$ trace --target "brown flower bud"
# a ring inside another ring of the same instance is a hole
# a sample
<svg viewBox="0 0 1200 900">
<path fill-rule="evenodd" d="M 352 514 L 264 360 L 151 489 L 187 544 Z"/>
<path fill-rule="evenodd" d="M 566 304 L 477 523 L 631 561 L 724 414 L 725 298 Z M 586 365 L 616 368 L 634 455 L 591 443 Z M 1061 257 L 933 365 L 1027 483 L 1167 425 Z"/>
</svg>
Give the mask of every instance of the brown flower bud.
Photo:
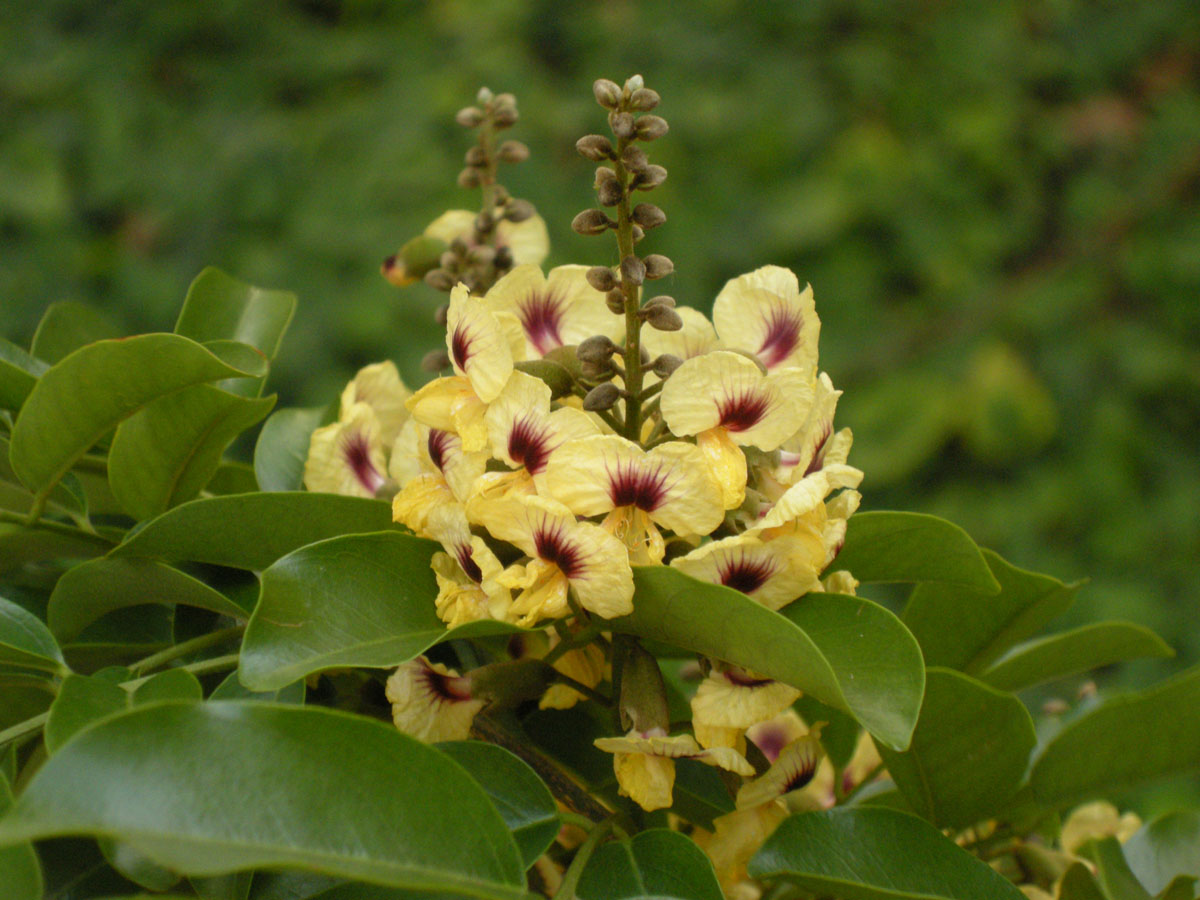
<svg viewBox="0 0 1200 900">
<path fill-rule="evenodd" d="M 668 130 L 668 122 L 658 115 L 646 115 L 639 118 L 636 123 L 636 134 L 638 139 L 644 141 L 652 141 L 666 134 Z"/>
<path fill-rule="evenodd" d="M 645 231 L 640 225 L 634 224 L 631 227 L 631 234 L 633 242 L 636 243 L 640 242 L 645 236 Z"/>
<path fill-rule="evenodd" d="M 424 277 L 425 282 L 435 289 L 440 291 L 449 292 L 454 286 L 455 280 L 450 272 L 440 268 L 435 268 L 426 273 Z"/>
<path fill-rule="evenodd" d="M 426 354 L 422 359 L 420 366 L 423 371 L 434 373 L 450 367 L 450 360 L 448 355 L 445 350 L 433 350 Z"/>
<path fill-rule="evenodd" d="M 665 304 L 656 304 L 644 307 L 639 313 L 644 315 L 644 321 L 659 331 L 679 331 L 683 325 L 682 319 L 676 310 Z"/>
<path fill-rule="evenodd" d="M 493 93 L 485 86 L 479 89 L 476 99 L 476 103 L 481 106 L 486 106 L 492 102 L 494 98 Z"/>
<path fill-rule="evenodd" d="M 617 281 L 611 269 L 605 266 L 596 266 L 588 269 L 586 273 L 586 278 L 589 284 L 597 291 L 606 292 L 613 289 L 617 285 Z"/>
<path fill-rule="evenodd" d="M 623 91 L 629 94 L 644 87 L 644 77 L 638 73 L 625 80 Z"/>
<path fill-rule="evenodd" d="M 481 211 L 476 217 L 474 221 L 474 230 L 480 234 L 486 234 L 490 232 L 495 228 L 496 222 L 494 216 L 490 213 L 486 211 Z"/>
<path fill-rule="evenodd" d="M 619 105 L 621 97 L 621 89 L 617 84 L 607 79 L 597 79 L 593 85 L 593 92 L 596 100 L 603 108 L 614 109 Z"/>
<path fill-rule="evenodd" d="M 457 112 L 455 118 L 456 122 L 462 126 L 468 128 L 474 128 L 479 126 L 483 120 L 483 112 L 479 109 L 475 107 L 465 107 Z"/>
<path fill-rule="evenodd" d="M 647 156 L 644 150 L 632 143 L 623 150 L 621 157 L 622 161 L 626 168 L 635 173 L 643 171 L 648 164 Z"/>
<path fill-rule="evenodd" d="M 576 355 L 581 363 L 585 362 L 597 365 L 607 362 L 619 349 L 613 341 L 604 335 L 597 335 L 584 340 L 577 346 Z"/>
<path fill-rule="evenodd" d="M 600 209 L 588 209 L 579 213 L 572 221 L 572 229 L 576 232 L 583 235 L 595 235 L 600 234 L 616 224 Z"/>
<path fill-rule="evenodd" d="M 666 295 L 657 295 L 646 301 L 642 308 L 645 308 L 654 305 L 660 305 L 672 308 L 676 307 L 676 302 L 673 297 Z"/>
<path fill-rule="evenodd" d="M 658 207 L 649 203 L 639 203 L 634 208 L 631 215 L 633 221 L 648 231 L 665 223 L 666 219 L 665 213 Z"/>
<path fill-rule="evenodd" d="M 436 308 L 434 315 L 435 322 L 440 326 L 444 326 L 446 324 L 448 315 L 448 304 L 441 304 Z"/>
<path fill-rule="evenodd" d="M 647 280 L 653 280 L 661 278 L 674 272 L 673 262 L 667 257 L 660 254 L 651 254 L 643 259 L 646 267 L 646 276 Z"/>
<path fill-rule="evenodd" d="M 506 92 L 495 96 L 493 103 L 495 107 L 516 107 L 517 100 L 515 95 L 511 93 Z"/>
<path fill-rule="evenodd" d="M 591 389 L 584 397 L 582 405 L 585 411 L 598 411 L 610 409 L 620 397 L 621 391 L 613 382 L 604 382 Z"/>
<path fill-rule="evenodd" d="M 615 373 L 610 361 L 606 361 L 602 363 L 581 362 L 579 363 L 580 369 L 580 376 L 583 381 L 594 383 L 604 381 L 612 378 Z"/>
<path fill-rule="evenodd" d="M 611 312 L 617 315 L 623 315 L 625 312 L 625 297 L 623 292 L 618 288 L 614 288 L 606 293 L 605 297 L 606 305 Z"/>
<path fill-rule="evenodd" d="M 508 163 L 519 163 L 529 158 L 530 153 L 529 148 L 524 143 L 513 140 L 509 140 L 502 143 L 497 150 L 497 157 L 500 161 Z"/>
<path fill-rule="evenodd" d="M 493 113 L 492 119 L 496 129 L 505 129 L 515 124 L 519 117 L 515 107 L 506 106 L 496 109 Z M 648 140 L 653 138 L 646 138 Z"/>
<path fill-rule="evenodd" d="M 441 268 L 449 271 L 453 271 L 457 268 L 460 257 L 451 250 L 447 250 L 440 255 L 438 263 Z"/>
<path fill-rule="evenodd" d="M 524 221 L 532 217 L 536 211 L 532 203 L 523 199 L 512 199 L 505 206 L 503 217 L 509 221 L 514 222 L 519 222 Z"/>
<path fill-rule="evenodd" d="M 665 168 L 658 165 L 650 164 L 642 171 L 637 173 L 630 184 L 634 189 L 646 191 L 651 190 L 666 180 L 668 172 Z"/>
<path fill-rule="evenodd" d="M 645 278 L 645 265 L 636 255 L 630 255 L 625 257 L 622 261 L 620 267 L 623 279 L 635 285 L 641 285 Z"/>
<path fill-rule="evenodd" d="M 653 109 L 660 103 L 660 95 L 655 91 L 644 87 L 635 90 L 631 93 L 628 104 L 630 109 L 645 112 Z"/>
<path fill-rule="evenodd" d="M 467 166 L 476 167 L 485 165 L 487 160 L 485 151 L 480 146 L 476 145 L 469 148 L 464 155 L 464 160 Z"/>
<path fill-rule="evenodd" d="M 602 135 L 590 134 L 579 139 L 575 145 L 578 152 L 587 159 L 597 162 L 615 157 L 614 151 L 610 140 Z"/>
<path fill-rule="evenodd" d="M 604 180 L 597 188 L 597 197 L 600 204 L 606 207 L 613 207 L 620 203 L 624 194 L 622 187 L 618 180 L 614 178 Z"/>
<path fill-rule="evenodd" d="M 474 247 L 469 250 L 466 258 L 471 263 L 477 266 L 486 266 L 492 263 L 496 254 L 496 248 L 486 244 L 482 244 Z"/>
<path fill-rule="evenodd" d="M 478 170 L 471 167 L 467 167 L 460 171 L 457 177 L 457 182 L 459 186 L 468 189 L 478 187 L 480 183 L 480 178 Z"/>
<path fill-rule="evenodd" d="M 630 113 L 624 112 L 610 114 L 609 118 L 611 127 L 614 135 L 620 139 L 628 139 L 634 136 L 636 132 L 636 124 L 634 118 Z"/>
<path fill-rule="evenodd" d="M 512 268 L 514 261 L 512 254 L 511 248 L 507 246 L 502 246 L 496 249 L 493 265 L 498 271 L 506 271 Z"/>
<path fill-rule="evenodd" d="M 496 183 L 493 187 L 494 202 L 498 205 L 502 205 L 508 201 L 511 197 L 507 189 L 503 185 Z"/>
<path fill-rule="evenodd" d="M 670 354 L 663 354 L 655 359 L 651 365 L 651 369 L 658 377 L 663 379 L 667 378 L 682 364 L 683 360 L 677 356 Z"/>
</svg>

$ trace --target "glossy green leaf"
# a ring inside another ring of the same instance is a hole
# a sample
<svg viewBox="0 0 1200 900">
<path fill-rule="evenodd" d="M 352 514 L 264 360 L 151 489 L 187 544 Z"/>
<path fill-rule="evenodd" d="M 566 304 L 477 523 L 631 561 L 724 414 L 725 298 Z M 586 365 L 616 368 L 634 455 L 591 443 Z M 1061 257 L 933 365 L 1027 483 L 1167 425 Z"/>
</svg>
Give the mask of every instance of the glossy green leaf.
<svg viewBox="0 0 1200 900">
<path fill-rule="evenodd" d="M 73 301 L 60 301 L 48 305 L 35 332 L 31 346 L 31 355 L 50 364 L 54 364 L 81 347 L 93 342 L 121 337 L 121 331 L 111 319 L 93 306 Z"/>
<path fill-rule="evenodd" d="M 61 652 L 51 632 L 41 620 L 21 606 L 0 596 L 0 663 L 37 669 L 57 674 L 67 670 Z"/>
<path fill-rule="evenodd" d="M 675 781 L 672 794 L 673 800 L 671 811 L 692 823 L 711 830 L 713 819 L 734 811 L 734 800 L 716 768 L 694 760 L 680 759 L 675 762 Z"/>
<path fill-rule="evenodd" d="M 124 877 L 144 888 L 157 892 L 165 891 L 175 886 L 181 880 L 179 875 L 159 865 L 128 844 L 108 838 L 102 837 L 98 841 L 98 845 L 107 862 Z"/>
<path fill-rule="evenodd" d="M 1190 810 L 1167 813 L 1146 824 L 1123 844 L 1122 849 L 1129 866 L 1135 876 L 1155 896 L 1165 890 L 1176 877 L 1182 876 L 1200 879 L 1200 812 Z"/>
<path fill-rule="evenodd" d="M 254 454 L 254 469 L 261 489 L 265 491 L 298 491 L 303 485 L 303 476 L 313 431 L 321 425 L 327 416 L 326 407 L 316 408 L 291 408 L 277 410 L 268 418 L 259 435 Z"/>
<path fill-rule="evenodd" d="M 463 637 L 516 630 L 511 626 L 492 621 L 471 623 L 449 632 L 436 614 L 434 604 L 438 591 L 429 560 L 437 544 L 397 532 L 343 536 L 300 548 L 262 572 L 260 599 L 244 635 L 239 672 L 242 683 L 254 690 L 276 689 L 313 672 L 337 666 L 391 667 L 412 658 L 446 637 Z"/>
<path fill-rule="evenodd" d="M 1106 796 L 1147 780 L 1200 769 L 1200 681 L 1200 666 L 1145 691 L 1120 695 L 1103 702 L 1098 708 L 1065 726 L 1045 748 L 1033 766 L 1030 779 L 1035 799 L 1046 806 L 1061 808 L 1089 799 Z"/>
<path fill-rule="evenodd" d="M 5 900 L 42 900 L 43 885 L 40 865 L 32 844 L 28 842 L 22 842 L 5 847 L 0 847 L 0 886 L 3 886 Z M 4 776 L 0 774 L 0 817 L 9 811 L 13 799 L 9 784 Z"/>
<path fill-rule="evenodd" d="M 512 834 L 522 858 L 524 866 L 527 870 L 555 839 L 561 826 L 554 798 L 547 786 L 528 765 L 512 753 L 497 745 L 476 741 L 455 741 L 437 744 L 437 749 L 458 763 L 475 779 L 488 795 Z"/>
<path fill-rule="evenodd" d="M 210 694 L 210 700 L 236 700 L 283 703 L 304 704 L 306 697 L 306 686 L 304 680 L 299 680 L 278 690 L 263 692 L 254 692 L 242 685 L 238 679 L 236 671 L 230 673 Z"/>
<path fill-rule="evenodd" d="M 20 568 L 28 563 L 42 563 L 55 560 L 67 560 L 88 559 L 105 554 L 114 544 L 102 537 L 84 534 L 68 534 L 36 526 L 27 528 L 21 525 L 2 523 L 0 527 L 0 575 Z"/>
<path fill-rule="evenodd" d="M 694 842 L 681 833 L 664 829 L 649 829 L 627 839 L 610 841 L 600 846 L 587 863 L 576 889 L 578 900 L 723 900 L 723 894 L 710 861 Z"/>
<path fill-rule="evenodd" d="M 1086 864 L 1079 862 L 1071 866 L 1064 874 L 1059 886 L 1058 900 L 1112 900 L 1104 894 L 1091 871 Z"/>
<path fill-rule="evenodd" d="M 239 434 L 265 417 L 274 405 L 274 396 L 262 399 L 241 397 L 207 384 L 200 384 L 154 400 L 118 426 L 109 454 L 108 469 L 109 481 L 114 495 L 130 515 L 139 520 L 153 517 L 182 502 L 193 499 L 215 474 L 224 451 Z"/>
<path fill-rule="evenodd" d="M 134 690 L 130 700 L 131 704 L 135 706 L 161 701 L 172 700 L 184 701 L 189 700 L 200 701 L 203 697 L 203 691 L 200 682 L 192 673 L 182 668 L 174 668 L 157 673 L 142 681 Z"/>
<path fill-rule="evenodd" d="M 998 591 L 999 587 L 975 542 L 958 526 L 934 516 L 916 513 L 879 511 L 858 513 L 849 519 L 844 547 L 830 566 L 830 571 L 849 570 L 860 582 L 930 582 L 965 586 L 991 593 Z"/>
<path fill-rule="evenodd" d="M 987 817 L 1013 796 L 1020 785 L 1036 740 L 1032 718 L 1014 694 L 1000 692 L 954 670 L 930 667 L 926 673 L 925 697 L 910 749 L 898 753 L 886 747 L 878 748 L 890 775 L 912 809 L 939 827 L 964 827 Z"/>
<path fill-rule="evenodd" d="M 102 341 L 76 350 L 42 375 L 23 406 L 13 428 L 10 456 L 13 469 L 24 484 L 36 493 L 47 493 L 87 450 L 109 431 L 153 400 L 190 386 L 222 378 L 262 374 L 257 371 L 241 371 L 227 364 L 207 349 L 186 338 L 168 334 L 150 334 L 125 339 Z"/>
<path fill-rule="evenodd" d="M 105 679 L 75 674 L 71 674 L 65 678 L 54 701 L 51 705 L 44 733 L 46 749 L 53 755 L 78 732 L 93 722 L 106 716 L 126 709 L 129 704 L 129 694 L 122 688 Z"/>
<path fill-rule="evenodd" d="M 670 567 L 635 567 L 634 613 L 612 621 L 612 629 L 638 635 L 749 668 L 763 676 L 783 681 L 854 717 L 884 743 L 900 749 L 907 746 L 916 721 L 924 685 L 924 669 L 917 643 L 893 614 L 866 599 L 834 594 L 810 594 L 774 613 L 738 591 L 696 580 Z"/>
<path fill-rule="evenodd" d="M 204 878 L 188 879 L 200 900 L 247 900 L 254 877 L 253 871 L 248 871 Z"/>
<path fill-rule="evenodd" d="M 202 582 L 170 566 L 151 560 L 132 558 L 102 558 L 80 564 L 68 570 L 58 581 L 51 595 L 47 610 L 47 621 L 50 629 L 61 641 L 69 641 L 81 633 L 88 625 L 116 609 L 154 603 L 182 604 L 245 620 L 250 612 Z"/>
<path fill-rule="evenodd" d="M 1113 621 L 1097 623 L 1027 642 L 1012 648 L 979 676 L 981 680 L 1001 690 L 1018 690 L 1121 661 L 1149 657 L 1170 657 L 1174 653 L 1165 642 L 1147 628 L 1126 622 Z"/>
<path fill-rule="evenodd" d="M 1103 839 L 1090 842 L 1080 851 L 1080 855 L 1091 859 L 1096 868 L 1095 874 L 1097 883 L 1108 900 L 1151 900 L 1151 896 L 1144 886 L 1139 882 L 1130 869 L 1118 841 L 1111 836 Z"/>
<path fill-rule="evenodd" d="M 188 560 L 257 571 L 264 570 L 281 557 L 302 546 L 340 535 L 378 531 L 393 527 L 390 505 L 383 501 L 327 494 L 302 492 L 262 493 L 205 498 L 185 503 L 148 522 L 111 552 L 114 557 L 154 557 L 170 560 Z"/>
<path fill-rule="evenodd" d="M 94 671 L 101 667 L 121 665 L 158 651 L 174 642 L 174 608 L 158 603 L 114 610 L 89 625 L 76 637 L 62 643 L 64 656 L 71 667 L 78 671 Z"/>
<path fill-rule="evenodd" d="M 226 495 L 251 493 L 259 490 L 259 486 L 252 466 L 246 463 L 223 459 L 219 465 L 216 471 L 204 488 L 207 493 L 215 495 Z"/>
<path fill-rule="evenodd" d="M 50 366 L 30 355 L 21 348 L 0 337 L 0 408 L 14 410 L 19 410 L 39 378 Z"/>
<path fill-rule="evenodd" d="M 243 282 L 214 267 L 207 267 L 191 283 L 174 330 L 178 334 L 202 343 L 217 340 L 232 340 L 254 346 L 270 360 L 276 356 L 296 307 L 296 296 L 289 291 L 262 289 Z"/>
<path fill-rule="evenodd" d="M 1196 887 L 1198 879 L 1190 876 L 1178 876 L 1160 893 L 1156 896 L 1158 900 L 1195 900 L 1197 893 Z"/>
<path fill-rule="evenodd" d="M 984 557 L 1002 589 L 997 593 L 943 585 L 921 584 L 914 589 L 903 615 L 904 621 L 920 643 L 927 664 L 952 668 L 977 676 L 1013 646 L 1033 636 L 1049 622 L 1069 608 L 1080 585 L 1067 584 L 1050 577 L 1018 569 L 990 551 L 984 551 Z"/>
<path fill-rule="evenodd" d="M 0 435 L 0 507 L 24 514 L 31 510 L 35 499 L 34 494 L 21 485 L 9 462 L 10 443 L 6 437 Z M 87 511 L 87 498 L 82 484 L 74 473 L 68 473 L 50 493 L 45 508 L 47 512 L 81 521 Z"/>
<path fill-rule="evenodd" d="M 770 837 L 749 864 L 750 876 L 761 879 L 785 879 L 815 893 L 835 896 L 844 900 L 1024 900 L 1022 892 L 986 864 L 965 851 L 927 822 L 908 814 L 886 808 L 862 807 L 803 813 L 787 818 Z"/>
<path fill-rule="evenodd" d="M 297 867 L 390 886 L 501 900 L 523 898 L 523 868 L 510 834 L 481 787 L 442 754 L 382 723 L 326 709 L 224 701 L 212 703 L 162 703 L 141 707 L 88 728 L 48 760 L 0 824 L 0 844 L 67 834 L 93 834 L 122 839 L 162 865 L 189 875 L 208 876 L 256 867 Z M 239 793 L 235 799 L 228 796 L 229 772 L 238 772 Z"/>
</svg>

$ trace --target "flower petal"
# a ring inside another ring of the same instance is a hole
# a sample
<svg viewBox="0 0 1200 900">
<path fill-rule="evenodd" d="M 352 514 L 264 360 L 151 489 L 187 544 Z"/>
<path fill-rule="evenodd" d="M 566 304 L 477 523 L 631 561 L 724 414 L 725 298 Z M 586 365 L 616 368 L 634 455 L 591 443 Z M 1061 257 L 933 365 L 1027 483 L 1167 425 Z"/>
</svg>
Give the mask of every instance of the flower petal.
<svg viewBox="0 0 1200 900">
<path fill-rule="evenodd" d="M 476 396 L 485 403 L 491 402 L 500 392 L 513 371 L 513 355 L 505 329 L 483 302 L 471 297 L 465 285 L 460 284 L 453 289 L 447 313 L 447 332 L 446 343 L 450 358 L 456 372 L 467 377 Z"/>
<path fill-rule="evenodd" d="M 796 275 L 783 267 L 767 266 L 728 281 L 714 302 L 712 319 L 724 345 L 755 353 L 769 371 L 792 367 L 809 371 L 816 369 L 820 323 L 817 316 L 811 287 L 807 286 L 801 292 Z"/>
</svg>

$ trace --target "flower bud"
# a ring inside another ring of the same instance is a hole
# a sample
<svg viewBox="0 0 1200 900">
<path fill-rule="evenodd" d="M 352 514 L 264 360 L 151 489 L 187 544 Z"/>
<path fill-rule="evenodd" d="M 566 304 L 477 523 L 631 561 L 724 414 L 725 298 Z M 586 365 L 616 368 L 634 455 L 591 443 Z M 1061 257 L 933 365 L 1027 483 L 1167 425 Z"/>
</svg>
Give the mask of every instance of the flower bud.
<svg viewBox="0 0 1200 900">
<path fill-rule="evenodd" d="M 631 227 L 631 234 L 633 242 L 636 243 L 640 242 L 645 236 L 645 231 L 641 226 L 635 223 Z"/>
<path fill-rule="evenodd" d="M 508 202 L 505 207 L 503 218 L 514 223 L 524 221 L 532 217 L 536 212 L 533 204 L 526 200 L 522 199 L 515 199 Z"/>
<path fill-rule="evenodd" d="M 615 225 L 600 209 L 588 209 L 579 213 L 572 221 L 572 229 L 576 232 L 583 235 L 596 235 L 601 234 L 609 228 Z"/>
<path fill-rule="evenodd" d="M 575 145 L 578 152 L 587 159 L 597 162 L 615 157 L 614 151 L 610 140 L 602 135 L 590 134 L 579 139 Z"/>
<path fill-rule="evenodd" d="M 490 232 L 494 229 L 496 224 L 494 216 L 490 213 L 482 210 L 476 217 L 474 221 L 474 228 L 476 232 L 482 235 Z"/>
<path fill-rule="evenodd" d="M 668 122 L 658 115 L 644 115 L 636 121 L 636 132 L 638 140 L 647 141 L 652 141 L 666 134 L 668 130 Z"/>
<path fill-rule="evenodd" d="M 673 297 L 666 295 L 657 295 L 645 302 L 643 308 L 655 305 L 660 305 L 675 309 L 676 302 Z"/>
<path fill-rule="evenodd" d="M 596 266 L 588 269 L 585 276 L 589 284 L 597 291 L 606 292 L 611 290 L 617 285 L 617 281 L 611 269 L 605 266 Z"/>
<path fill-rule="evenodd" d="M 450 363 L 449 357 L 445 350 L 433 350 L 426 354 L 422 359 L 420 366 L 423 371 L 435 373 L 449 367 Z"/>
<path fill-rule="evenodd" d="M 441 304 L 436 308 L 434 315 L 435 322 L 440 326 L 444 326 L 447 321 L 449 304 Z"/>
<path fill-rule="evenodd" d="M 677 331 L 682 329 L 683 323 L 679 313 L 669 306 L 664 304 L 657 304 L 644 307 L 638 313 L 650 326 L 660 331 Z"/>
<path fill-rule="evenodd" d="M 464 160 L 467 166 L 478 167 L 486 164 L 486 154 L 482 147 L 477 145 L 469 148 L 464 155 Z"/>
<path fill-rule="evenodd" d="M 452 271 L 456 268 L 459 261 L 459 256 L 451 250 L 447 250 L 441 254 L 438 261 L 438 265 L 444 270 Z"/>
<path fill-rule="evenodd" d="M 502 205 L 507 202 L 511 197 L 507 189 L 502 185 L 497 183 L 493 185 L 493 196 L 494 202 L 498 205 Z"/>
<path fill-rule="evenodd" d="M 631 93 L 635 91 L 644 88 L 644 81 L 643 76 L 639 74 L 635 74 L 627 79 L 624 85 L 624 91 Z"/>
<path fill-rule="evenodd" d="M 645 265 L 638 257 L 631 255 L 623 259 L 620 267 L 623 279 L 635 285 L 641 285 L 645 278 Z"/>
<path fill-rule="evenodd" d="M 589 382 L 600 382 L 611 378 L 615 373 L 610 361 L 606 361 L 602 363 L 596 363 L 580 362 L 580 375 L 583 380 Z"/>
<path fill-rule="evenodd" d="M 476 102 L 481 106 L 486 106 L 492 102 L 495 97 L 487 87 L 481 87 L 477 93 Z"/>
<path fill-rule="evenodd" d="M 663 354 L 656 358 L 651 365 L 651 369 L 655 375 L 662 379 L 666 379 L 682 364 L 683 360 L 677 356 L 670 354 Z"/>
<path fill-rule="evenodd" d="M 597 79 L 593 85 L 593 92 L 596 100 L 603 108 L 614 109 L 619 105 L 621 97 L 621 89 L 617 84 L 607 79 Z"/>
<path fill-rule="evenodd" d="M 660 97 L 658 93 L 650 89 L 642 87 L 632 91 L 629 100 L 629 108 L 633 110 L 645 112 L 653 109 L 660 103 Z"/>
<path fill-rule="evenodd" d="M 644 150 L 632 143 L 622 152 L 621 159 L 626 168 L 635 173 L 643 171 L 648 166 L 648 159 Z"/>
<path fill-rule="evenodd" d="M 583 409 L 587 411 L 598 411 L 610 409 L 620 397 L 621 390 L 611 382 L 604 382 L 589 391 L 585 396 L 582 403 Z"/>
<path fill-rule="evenodd" d="M 494 106 L 498 108 L 501 107 L 516 107 L 516 95 L 506 92 L 495 96 L 494 101 Z"/>
<path fill-rule="evenodd" d="M 618 180 L 614 178 L 604 180 L 597 188 L 597 197 L 600 204 L 606 207 L 613 207 L 620 203 L 624 194 L 623 190 Z"/>
<path fill-rule="evenodd" d="M 486 244 L 482 244 L 474 247 L 469 250 L 466 257 L 467 261 L 477 266 L 486 266 L 492 263 L 496 254 L 496 248 Z"/>
<path fill-rule="evenodd" d="M 649 203 L 639 203 L 634 208 L 631 215 L 633 221 L 648 231 L 665 223 L 666 219 L 665 213 L 658 207 Z"/>
<path fill-rule="evenodd" d="M 619 288 L 615 288 L 607 292 L 605 299 L 607 307 L 613 314 L 620 315 L 625 315 L 625 297 L 623 292 Z"/>
<path fill-rule="evenodd" d="M 438 265 L 439 257 L 446 245 L 442 240 L 419 235 L 404 244 L 397 253 L 385 260 L 382 269 L 383 276 L 393 284 L 400 287 L 410 284 L 424 277 L 425 273 Z"/>
<path fill-rule="evenodd" d="M 508 163 L 519 163 L 527 159 L 530 154 L 529 148 L 524 143 L 513 140 L 503 141 L 497 151 L 497 157 L 500 161 Z"/>
<path fill-rule="evenodd" d="M 457 177 L 457 182 L 459 186 L 468 189 L 478 187 L 480 183 L 480 178 L 478 170 L 472 167 L 467 167 L 460 171 Z"/>
<path fill-rule="evenodd" d="M 454 287 L 455 280 L 451 274 L 444 269 L 439 268 L 435 268 L 426 273 L 424 277 L 425 282 L 436 290 L 448 292 Z"/>
<path fill-rule="evenodd" d="M 497 270 L 504 271 L 511 269 L 514 263 L 511 248 L 506 245 L 496 249 L 493 265 Z"/>
<path fill-rule="evenodd" d="M 667 257 L 660 254 L 651 254 L 643 259 L 646 269 L 646 276 L 647 280 L 653 280 L 661 278 L 674 272 L 673 262 Z"/>
<path fill-rule="evenodd" d="M 474 128 L 479 126 L 483 120 L 483 112 L 479 109 L 475 107 L 465 107 L 457 112 L 455 116 L 456 122 L 460 125 L 467 128 Z"/>
<path fill-rule="evenodd" d="M 579 344 L 576 351 L 576 356 L 580 361 L 597 365 L 605 363 L 620 349 L 611 339 L 604 335 L 596 335 L 586 339 Z"/>
<path fill-rule="evenodd" d="M 664 734 L 669 727 L 670 721 L 665 684 L 657 659 L 633 640 L 625 639 L 618 643 L 614 641 L 614 671 L 621 671 L 618 705 L 622 727 L 645 733 L 657 729 Z"/>
<path fill-rule="evenodd" d="M 492 119 L 496 129 L 505 129 L 515 124 L 519 117 L 515 107 L 506 106 L 496 109 L 493 113 Z M 653 138 L 646 138 L 648 140 Z"/>
<path fill-rule="evenodd" d="M 640 190 L 647 191 L 653 189 L 667 179 L 667 170 L 663 167 L 658 165 L 650 164 L 642 171 L 637 173 L 631 183 L 631 187 Z"/>
<path fill-rule="evenodd" d="M 621 112 L 609 115 L 610 125 L 614 134 L 620 139 L 628 139 L 634 136 L 636 132 L 636 124 L 632 114 L 625 112 Z"/>
</svg>

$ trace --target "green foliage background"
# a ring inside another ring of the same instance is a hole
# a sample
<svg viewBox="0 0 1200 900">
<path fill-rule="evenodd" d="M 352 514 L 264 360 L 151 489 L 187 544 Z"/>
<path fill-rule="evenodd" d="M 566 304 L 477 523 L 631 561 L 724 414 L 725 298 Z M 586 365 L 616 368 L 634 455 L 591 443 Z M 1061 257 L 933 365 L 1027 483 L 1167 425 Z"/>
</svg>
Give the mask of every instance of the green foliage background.
<svg viewBox="0 0 1200 900">
<path fill-rule="evenodd" d="M 838 419 L 856 430 L 854 462 L 867 472 L 865 507 L 919 509 L 948 517 L 1014 562 L 1066 578 L 1091 577 L 1073 620 L 1117 616 L 1155 627 L 1189 660 L 1200 658 L 1195 565 L 1200 519 L 1200 9 L 1191 0 L 881 4 L 866 0 L 688 4 L 501 0 L 420 4 L 362 0 L 172 3 L 61 1 L 0 7 L 0 333 L 26 343 L 47 303 L 79 299 L 102 307 L 127 331 L 168 330 L 190 279 L 210 263 L 253 283 L 297 291 L 301 308 L 272 379 L 285 404 L 328 403 L 357 365 L 389 356 L 418 384 L 417 360 L 440 340 L 430 315 L 440 296 L 420 285 L 399 293 L 378 276 L 379 261 L 444 209 L 477 203 L 453 184 L 468 137 L 451 119 L 481 84 L 517 93 L 523 118 L 514 132 L 535 154 L 506 178 L 514 193 L 531 199 L 551 224 L 552 263 L 615 261 L 612 243 L 574 236 L 567 222 L 591 200 L 591 167 L 572 150 L 575 138 L 603 126 L 589 83 L 639 72 L 662 94 L 672 134 L 650 150 L 672 175 L 655 197 L 670 220 L 643 245 L 676 260 L 665 290 L 705 310 L 726 279 L 769 262 L 789 266 L 814 286 L 823 324 L 822 363 L 845 393 Z M 1128 677 L 1142 682 L 1164 664 L 1147 663 Z"/>
</svg>

